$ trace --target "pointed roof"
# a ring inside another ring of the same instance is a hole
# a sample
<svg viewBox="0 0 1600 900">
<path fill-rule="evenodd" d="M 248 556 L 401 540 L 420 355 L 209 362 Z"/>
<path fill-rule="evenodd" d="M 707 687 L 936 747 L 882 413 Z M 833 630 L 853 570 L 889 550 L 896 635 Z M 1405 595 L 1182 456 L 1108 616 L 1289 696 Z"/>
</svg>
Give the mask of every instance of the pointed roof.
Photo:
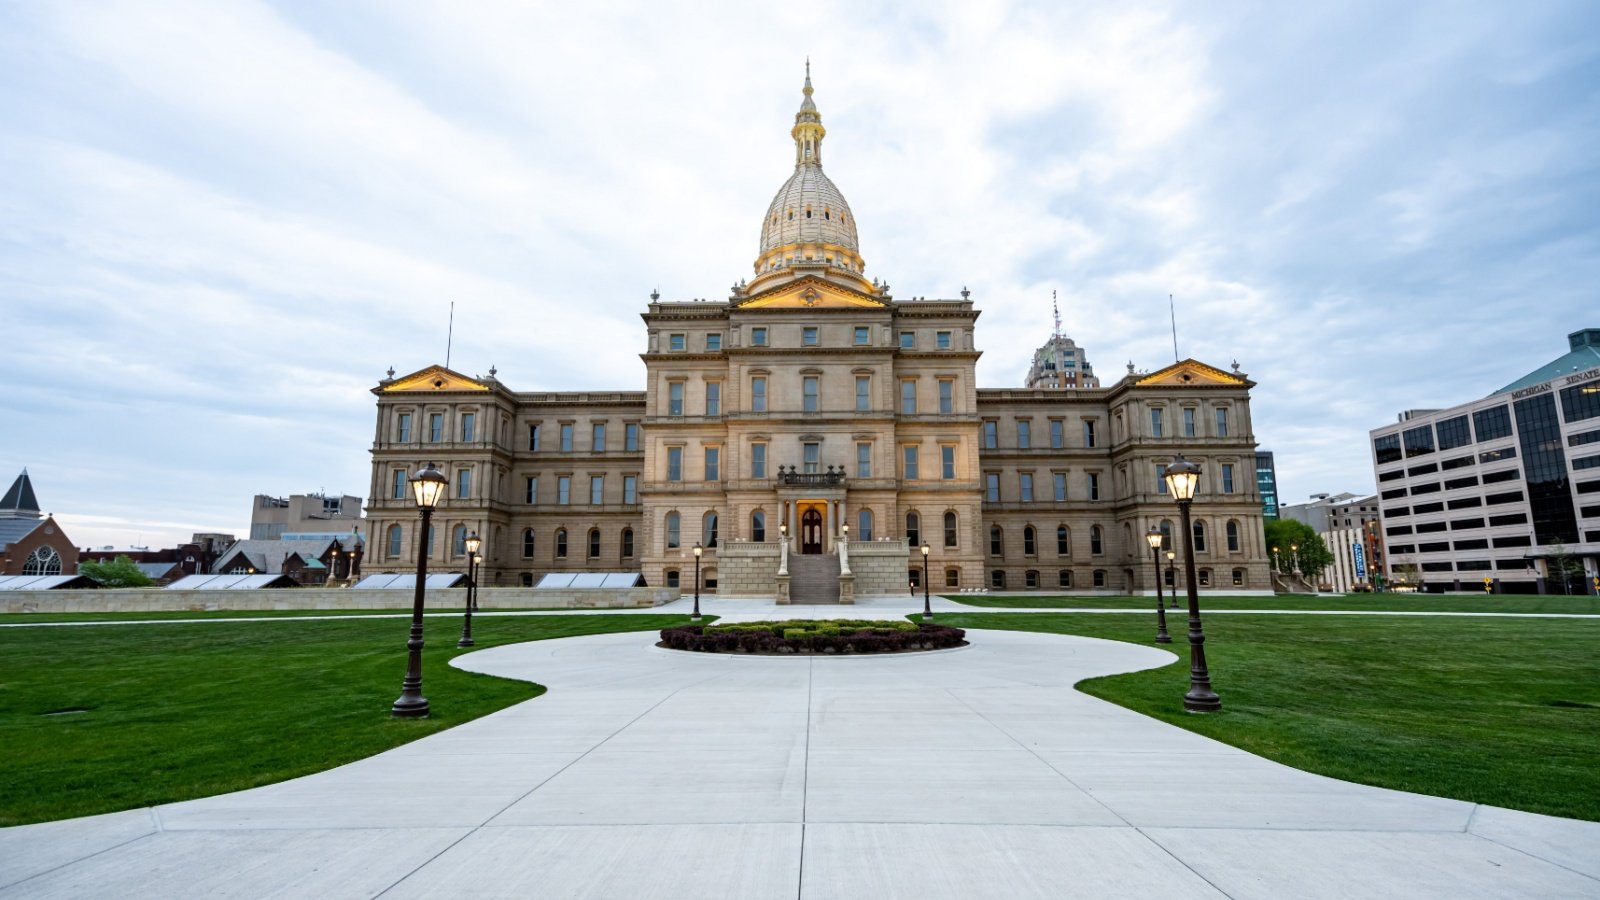
<svg viewBox="0 0 1600 900">
<path fill-rule="evenodd" d="M 0 501 L 0 516 L 11 517 L 41 518 L 42 513 L 26 468 L 24 468 Z"/>
</svg>

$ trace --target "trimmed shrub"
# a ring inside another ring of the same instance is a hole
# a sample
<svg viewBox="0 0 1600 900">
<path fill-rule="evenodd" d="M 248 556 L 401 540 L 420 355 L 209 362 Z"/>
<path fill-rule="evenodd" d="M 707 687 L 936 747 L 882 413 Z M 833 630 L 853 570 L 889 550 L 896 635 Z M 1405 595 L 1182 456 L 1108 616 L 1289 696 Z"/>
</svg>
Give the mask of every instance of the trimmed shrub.
<svg viewBox="0 0 1600 900">
<path fill-rule="evenodd" d="M 964 630 L 936 624 L 921 624 L 904 621 L 830 620 L 790 620 L 779 622 L 744 623 L 725 625 L 687 625 L 662 630 L 660 647 L 695 652 L 772 654 L 807 653 L 840 654 L 874 654 L 939 649 L 965 644 Z"/>
</svg>

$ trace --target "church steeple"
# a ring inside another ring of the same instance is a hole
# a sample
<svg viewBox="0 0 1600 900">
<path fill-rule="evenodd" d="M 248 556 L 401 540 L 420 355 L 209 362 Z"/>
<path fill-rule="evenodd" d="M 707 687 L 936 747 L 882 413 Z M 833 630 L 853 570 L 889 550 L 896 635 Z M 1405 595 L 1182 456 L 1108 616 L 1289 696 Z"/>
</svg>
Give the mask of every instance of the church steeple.
<svg viewBox="0 0 1600 900">
<path fill-rule="evenodd" d="M 804 99 L 795 117 L 795 124 L 791 132 L 796 144 L 796 166 L 813 165 L 820 166 L 820 145 L 827 132 L 821 123 L 821 117 L 812 98 L 813 92 L 810 76 L 809 57 L 806 61 L 806 72 L 803 90 Z"/>
<path fill-rule="evenodd" d="M 26 468 L 24 468 L 13 484 L 0 500 L 0 518 L 41 518 L 42 514 Z"/>
</svg>

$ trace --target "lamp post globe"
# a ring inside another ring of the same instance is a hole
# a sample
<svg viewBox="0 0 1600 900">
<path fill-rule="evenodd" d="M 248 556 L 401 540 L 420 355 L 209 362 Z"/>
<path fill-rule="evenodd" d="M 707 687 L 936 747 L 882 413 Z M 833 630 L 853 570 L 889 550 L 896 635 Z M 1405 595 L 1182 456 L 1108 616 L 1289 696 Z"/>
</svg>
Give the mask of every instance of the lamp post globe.
<svg viewBox="0 0 1600 900">
<path fill-rule="evenodd" d="M 1190 686 L 1184 698 L 1184 707 L 1191 712 L 1212 712 L 1221 710 L 1220 699 L 1211 686 L 1204 650 L 1204 639 L 1197 594 L 1190 506 L 1197 492 L 1200 470 L 1198 465 L 1185 459 L 1180 455 L 1167 468 L 1165 478 L 1170 494 L 1179 505 L 1184 553 L 1189 620 L 1188 636 L 1190 645 Z"/>
<path fill-rule="evenodd" d="M 923 619 L 927 620 L 932 618 L 930 595 L 929 593 L 928 558 L 931 552 L 930 544 L 924 543 L 920 547 L 920 552 L 922 556 L 922 576 L 924 599 Z"/>
<path fill-rule="evenodd" d="M 1168 632 L 1164 612 L 1165 602 L 1162 592 L 1161 579 L 1160 552 L 1164 537 L 1160 529 L 1156 527 L 1151 527 L 1145 536 L 1152 553 L 1157 591 L 1158 630 L 1155 640 L 1158 643 L 1171 643 L 1171 638 Z"/>
<path fill-rule="evenodd" d="M 694 601 L 692 621 L 701 621 L 700 604 L 700 567 L 703 548 L 697 541 L 692 550 L 695 561 L 695 578 Z"/>
<path fill-rule="evenodd" d="M 430 544 L 431 517 L 448 484 L 447 477 L 430 462 L 409 481 L 420 513 L 420 530 L 417 540 L 417 567 L 413 603 L 413 614 L 408 644 L 408 663 L 401 696 L 392 704 L 391 713 L 394 717 L 409 718 L 426 717 L 429 713 L 428 702 L 422 693 L 423 615 L 427 569 L 427 551 Z"/>
</svg>

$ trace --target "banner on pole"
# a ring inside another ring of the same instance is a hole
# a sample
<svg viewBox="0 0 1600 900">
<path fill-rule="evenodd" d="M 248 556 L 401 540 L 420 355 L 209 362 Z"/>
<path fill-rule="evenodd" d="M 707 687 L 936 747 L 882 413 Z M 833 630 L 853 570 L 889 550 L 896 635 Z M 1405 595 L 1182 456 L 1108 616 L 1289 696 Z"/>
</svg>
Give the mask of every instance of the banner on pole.
<svg viewBox="0 0 1600 900">
<path fill-rule="evenodd" d="M 1366 567 L 1364 555 L 1364 549 L 1360 543 L 1353 543 L 1352 547 L 1356 580 L 1364 580 L 1366 577 Z"/>
</svg>

